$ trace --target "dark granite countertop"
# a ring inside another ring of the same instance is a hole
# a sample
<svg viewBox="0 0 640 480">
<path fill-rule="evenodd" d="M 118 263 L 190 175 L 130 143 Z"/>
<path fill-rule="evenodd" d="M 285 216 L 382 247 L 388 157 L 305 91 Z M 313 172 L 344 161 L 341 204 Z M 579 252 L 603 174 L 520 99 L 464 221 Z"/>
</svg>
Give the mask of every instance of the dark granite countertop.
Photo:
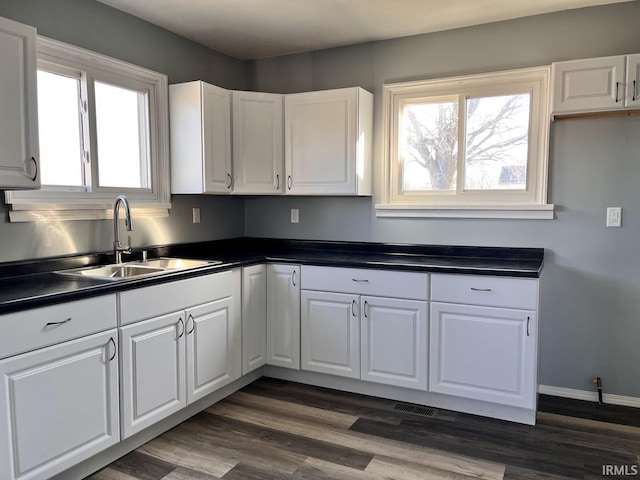
<svg viewBox="0 0 640 480">
<path fill-rule="evenodd" d="M 167 256 L 208 260 L 220 260 L 220 264 L 169 272 L 156 276 L 113 281 L 84 278 L 72 278 L 54 273 L 58 270 L 110 263 L 114 258 L 108 254 L 82 255 L 0 264 L 0 314 L 169 282 L 265 262 L 398 270 L 440 273 L 458 273 L 538 278 L 543 265 L 544 249 L 538 248 L 467 247 L 418 245 L 400 245 L 373 243 L 337 242 L 242 238 L 219 241 L 148 248 L 149 257 Z M 131 258 L 140 257 L 139 252 Z"/>
</svg>

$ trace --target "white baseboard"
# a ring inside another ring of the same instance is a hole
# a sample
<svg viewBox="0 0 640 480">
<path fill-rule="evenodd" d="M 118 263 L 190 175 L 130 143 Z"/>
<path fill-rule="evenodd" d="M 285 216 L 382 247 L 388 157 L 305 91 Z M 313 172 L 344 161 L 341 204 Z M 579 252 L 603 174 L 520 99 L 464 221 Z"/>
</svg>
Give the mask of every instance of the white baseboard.
<svg viewBox="0 0 640 480">
<path fill-rule="evenodd" d="M 440 394 L 419 389 L 412 389 L 376 383 L 327 374 L 266 365 L 263 370 L 264 376 L 337 390 L 372 396 L 444 409 L 511 421 L 530 425 L 534 425 L 536 414 L 535 408 L 527 408 L 504 405 L 449 395 Z"/>
<path fill-rule="evenodd" d="M 597 391 L 586 391 L 582 390 L 559 387 L 544 385 L 538 385 L 538 392 L 542 394 L 575 399 L 597 402 L 598 400 L 598 395 Z M 603 393 L 603 403 L 640 408 L 640 398 L 634 397 Z"/>
</svg>

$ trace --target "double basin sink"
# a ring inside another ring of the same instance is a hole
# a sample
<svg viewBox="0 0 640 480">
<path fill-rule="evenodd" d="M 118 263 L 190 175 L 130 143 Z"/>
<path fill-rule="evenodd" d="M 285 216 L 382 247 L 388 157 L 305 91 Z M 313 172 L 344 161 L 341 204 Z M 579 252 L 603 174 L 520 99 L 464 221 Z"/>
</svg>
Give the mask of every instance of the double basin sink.
<svg viewBox="0 0 640 480">
<path fill-rule="evenodd" d="M 115 264 L 88 267 L 84 267 L 58 271 L 56 273 L 63 275 L 75 277 L 108 280 L 112 281 L 158 275 L 167 272 L 214 265 L 222 263 L 221 261 L 200 260 L 163 257 L 159 258 Z"/>
</svg>

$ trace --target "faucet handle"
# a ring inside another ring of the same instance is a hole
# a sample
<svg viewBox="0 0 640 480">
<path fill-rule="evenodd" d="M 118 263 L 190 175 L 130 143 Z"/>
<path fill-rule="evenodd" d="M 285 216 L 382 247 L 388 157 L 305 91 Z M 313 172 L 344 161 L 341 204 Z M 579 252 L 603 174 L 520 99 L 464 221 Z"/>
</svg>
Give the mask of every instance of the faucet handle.
<svg viewBox="0 0 640 480">
<path fill-rule="evenodd" d="M 131 239 L 131 235 L 128 235 L 128 243 L 126 249 L 122 252 L 129 254 L 133 253 L 132 252 Z"/>
</svg>

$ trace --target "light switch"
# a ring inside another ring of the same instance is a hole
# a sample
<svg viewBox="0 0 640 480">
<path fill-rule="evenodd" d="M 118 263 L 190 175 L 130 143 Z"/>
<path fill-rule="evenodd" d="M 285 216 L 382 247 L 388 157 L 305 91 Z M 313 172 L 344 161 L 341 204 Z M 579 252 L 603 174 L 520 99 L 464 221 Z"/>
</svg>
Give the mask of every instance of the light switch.
<svg viewBox="0 0 640 480">
<path fill-rule="evenodd" d="M 299 223 L 299 209 L 291 209 L 291 223 Z"/>
<path fill-rule="evenodd" d="M 195 206 L 192 210 L 192 222 L 195 224 L 200 223 L 201 216 L 200 215 L 200 208 L 196 207 Z"/>
</svg>

